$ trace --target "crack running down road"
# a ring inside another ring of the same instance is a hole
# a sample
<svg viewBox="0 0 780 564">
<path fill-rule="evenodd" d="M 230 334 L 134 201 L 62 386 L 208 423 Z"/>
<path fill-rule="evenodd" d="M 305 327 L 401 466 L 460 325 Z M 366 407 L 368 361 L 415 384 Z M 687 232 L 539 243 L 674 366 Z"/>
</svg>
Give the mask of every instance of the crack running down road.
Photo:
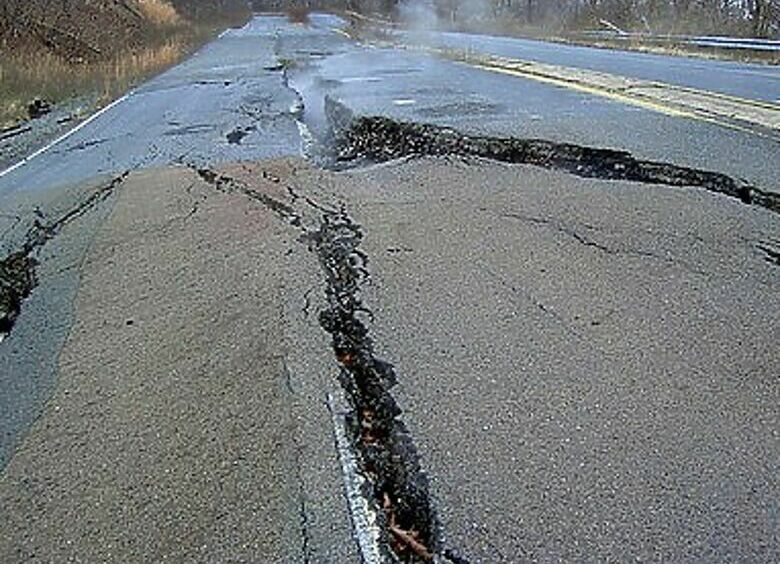
<svg viewBox="0 0 780 564">
<path fill-rule="evenodd" d="M 335 358 L 341 366 L 340 382 L 352 408 L 345 422 L 348 437 L 358 459 L 362 475 L 371 488 L 368 500 L 379 521 L 382 533 L 379 539 L 386 558 L 393 554 L 404 562 L 431 561 L 437 553 L 446 561 L 465 562 L 440 545 L 439 526 L 428 492 L 427 479 L 422 471 L 413 440 L 401 419 L 402 412 L 389 390 L 399 382 L 391 364 L 376 357 L 368 326 L 360 317 L 373 318 L 373 314 L 362 305 L 359 288 L 369 279 L 368 258 L 359 248 L 364 234 L 343 208 L 337 211 L 309 198 L 302 199 L 292 191 L 294 205 L 299 199 L 321 216 L 317 229 L 304 226 L 302 212 L 279 200 L 256 191 L 233 178 L 210 169 L 192 167 L 203 180 L 222 192 L 237 192 L 273 212 L 279 219 L 302 232 L 301 242 L 307 243 L 317 255 L 326 278 L 327 308 L 320 312 L 320 325 L 332 336 Z"/>
<path fill-rule="evenodd" d="M 426 124 L 400 122 L 384 117 L 344 118 L 343 114 L 349 115 L 349 111 L 332 102 L 329 106 L 334 122 L 344 124 L 338 129 L 337 160 L 343 162 L 365 159 L 380 162 L 411 156 L 474 156 L 514 164 L 530 164 L 546 168 L 562 170 L 578 176 L 614 180 L 622 180 L 681 187 L 695 187 L 737 198 L 744 203 L 755 205 L 780 213 L 780 195 L 753 186 L 720 173 L 693 169 L 669 164 L 636 159 L 629 152 L 578 146 L 534 139 L 495 138 L 462 134 L 453 129 Z"/>
<path fill-rule="evenodd" d="M 6 258 L 0 262 L 0 420 L 4 471 L 0 476 L 0 560 L 38 557 L 43 560 L 355 562 L 467 562 L 511 563 L 520 560 L 778 560 L 772 527 L 772 423 L 777 417 L 774 330 L 777 316 L 778 200 L 771 139 L 624 103 L 398 49 L 367 49 L 332 33 L 333 18 L 315 15 L 310 26 L 292 26 L 282 17 L 259 17 L 242 30 L 232 30 L 184 64 L 144 86 L 62 142 L 0 178 L 0 195 L 15 203 L 0 215 Z M 62 189 L 69 205 L 23 207 Z M 68 184 L 99 173 L 115 179 L 96 188 Z"/>
</svg>

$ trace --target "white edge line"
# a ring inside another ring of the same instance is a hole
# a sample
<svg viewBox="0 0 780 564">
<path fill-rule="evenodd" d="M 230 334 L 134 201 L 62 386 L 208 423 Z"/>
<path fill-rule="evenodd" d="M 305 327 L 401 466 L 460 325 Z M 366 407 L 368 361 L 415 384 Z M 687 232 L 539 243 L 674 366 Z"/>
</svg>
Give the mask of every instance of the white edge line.
<svg viewBox="0 0 780 564">
<path fill-rule="evenodd" d="M 47 145 L 39 149 L 19 162 L 0 172 L 0 178 L 5 176 L 18 169 L 73 135 L 92 122 L 128 98 L 132 94 L 128 93 L 119 98 L 92 115 L 72 129 L 59 137 Z"/>
<path fill-rule="evenodd" d="M 296 122 L 301 140 L 301 156 L 306 157 L 312 153 L 312 148 L 315 143 L 314 137 L 309 127 L 305 123 L 300 120 L 296 119 Z"/>
<path fill-rule="evenodd" d="M 363 495 L 362 490 L 365 480 L 359 472 L 356 458 L 352 452 L 344 428 L 344 417 L 338 412 L 332 395 L 328 394 L 327 399 L 333 422 L 334 433 L 339 457 L 341 463 L 344 486 L 355 533 L 364 564 L 382 564 L 383 560 L 380 544 L 380 532 L 376 524 L 377 518 L 369 503 Z"/>
</svg>

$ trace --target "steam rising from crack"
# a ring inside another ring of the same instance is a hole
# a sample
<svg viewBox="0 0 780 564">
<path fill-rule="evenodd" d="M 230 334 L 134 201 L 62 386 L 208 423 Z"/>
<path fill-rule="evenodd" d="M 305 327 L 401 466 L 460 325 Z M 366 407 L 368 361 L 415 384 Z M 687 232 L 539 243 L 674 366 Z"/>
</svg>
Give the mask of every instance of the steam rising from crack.
<svg viewBox="0 0 780 564">
<path fill-rule="evenodd" d="M 457 20 L 467 21 L 486 20 L 491 13 L 492 7 L 488 0 L 452 0 L 446 3 L 446 8 L 438 9 L 431 0 L 406 0 L 399 5 L 398 10 L 399 18 L 406 28 L 414 32 L 424 33 L 453 27 Z"/>
</svg>

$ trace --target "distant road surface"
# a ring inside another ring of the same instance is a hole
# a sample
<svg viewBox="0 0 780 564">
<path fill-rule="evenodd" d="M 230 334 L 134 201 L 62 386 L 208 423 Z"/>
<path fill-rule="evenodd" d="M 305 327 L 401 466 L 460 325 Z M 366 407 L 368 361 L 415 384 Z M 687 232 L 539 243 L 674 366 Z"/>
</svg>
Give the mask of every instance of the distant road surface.
<svg viewBox="0 0 780 564">
<path fill-rule="evenodd" d="M 440 32 L 430 34 L 430 41 L 438 45 L 553 64 L 563 65 L 683 86 L 758 100 L 780 103 L 780 69 L 774 66 L 702 59 L 691 57 L 680 57 L 580 46 L 576 46 L 525 39 L 498 37 L 474 34 Z"/>
</svg>

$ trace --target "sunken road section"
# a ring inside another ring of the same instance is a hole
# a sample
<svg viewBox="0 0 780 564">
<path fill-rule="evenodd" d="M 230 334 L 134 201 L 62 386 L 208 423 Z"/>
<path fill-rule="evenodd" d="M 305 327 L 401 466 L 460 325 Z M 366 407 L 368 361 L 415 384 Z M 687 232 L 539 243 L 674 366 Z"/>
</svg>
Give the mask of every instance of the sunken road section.
<svg viewBox="0 0 780 564">
<path fill-rule="evenodd" d="M 126 171 L 98 189 L 82 202 L 78 204 L 55 221 L 46 222 L 43 215 L 38 215 L 29 231 L 21 248 L 0 260 L 0 341 L 10 333 L 20 313 L 24 300 L 28 298 L 38 283 L 36 272 L 38 261 L 35 255 L 68 224 L 107 199 L 130 173 Z"/>
<path fill-rule="evenodd" d="M 565 171 L 578 176 L 614 180 L 632 181 L 650 184 L 664 184 L 677 187 L 695 187 L 737 198 L 744 203 L 759 206 L 780 214 L 780 195 L 763 190 L 720 173 L 688 168 L 671 164 L 637 159 L 627 152 L 533 139 L 501 138 L 465 135 L 453 129 L 434 125 L 395 121 L 386 117 L 358 117 L 340 130 L 337 137 L 336 160 L 343 163 L 365 160 L 382 162 L 410 156 L 474 156 L 512 164 L 527 164 Z"/>
</svg>

